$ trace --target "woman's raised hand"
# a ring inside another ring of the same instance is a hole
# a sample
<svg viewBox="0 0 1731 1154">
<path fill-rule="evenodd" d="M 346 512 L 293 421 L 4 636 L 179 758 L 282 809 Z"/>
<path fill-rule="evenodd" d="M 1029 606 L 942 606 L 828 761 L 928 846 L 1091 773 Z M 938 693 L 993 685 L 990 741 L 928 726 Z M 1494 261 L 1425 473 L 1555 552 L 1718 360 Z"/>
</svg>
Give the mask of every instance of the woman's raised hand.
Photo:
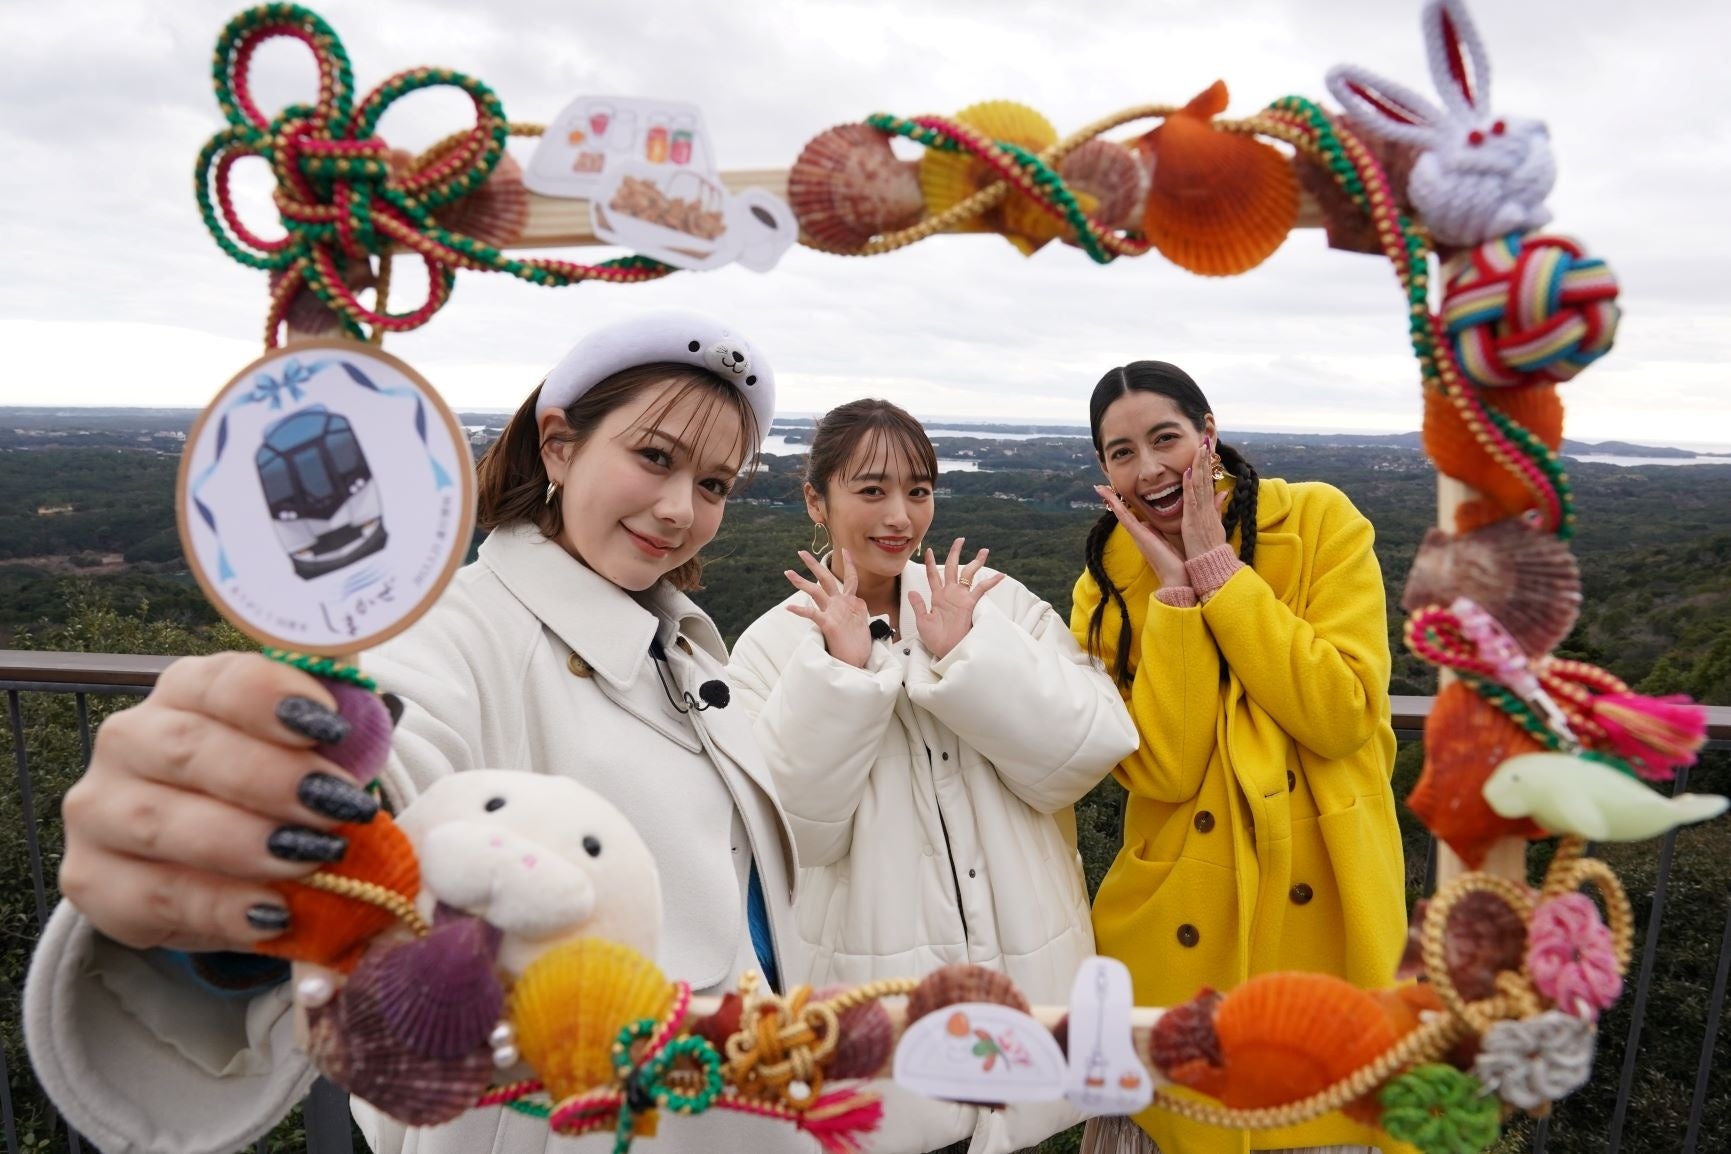
<svg viewBox="0 0 1731 1154">
<path fill-rule="evenodd" d="M 1184 502 L 1182 533 L 1186 560 L 1194 559 L 1228 541 L 1223 522 L 1223 511 L 1231 496 L 1231 491 L 1217 494 L 1214 489 L 1212 452 L 1213 442 L 1211 437 L 1204 437 L 1199 444 L 1196 456 L 1184 476 Z"/>
<path fill-rule="evenodd" d="M 329 693 L 308 674 L 255 654 L 226 653 L 182 659 L 168 667 L 145 702 L 108 718 L 98 731 L 89 768 L 63 799 L 66 845 L 58 879 L 62 893 L 101 933 L 133 948 L 165 947 L 190 950 L 245 950 L 288 929 L 288 909 L 267 882 L 304 876 L 347 852 L 346 839 L 329 831 L 342 822 L 370 821 L 379 804 L 340 768 L 315 753 L 314 745 L 339 743 L 349 730 Z"/>
<path fill-rule="evenodd" d="M 908 593 L 921 641 L 934 658 L 942 659 L 964 638 L 971 628 L 975 604 L 1004 577 L 1004 573 L 995 573 L 982 580 L 975 581 L 989 554 L 989 549 L 981 549 L 965 567 L 959 567 L 964 538 L 956 538 L 948 553 L 942 574 L 937 567 L 933 551 L 927 548 L 924 560 L 930 589 L 930 605 L 916 590 Z"/>
<path fill-rule="evenodd" d="M 784 572 L 794 587 L 807 594 L 813 602 L 812 606 L 796 603 L 787 605 L 789 611 L 814 622 L 820 629 L 828 652 L 839 661 L 863 669 L 869 660 L 871 651 L 870 614 L 864 600 L 857 595 L 858 576 L 849 551 L 843 548 L 836 553 L 843 576 L 838 577 L 808 551 L 800 550 L 798 554 L 816 580 L 807 580 L 791 569 Z"/>
<path fill-rule="evenodd" d="M 1110 486 L 1096 485 L 1095 490 L 1129 535 L 1148 564 L 1154 569 L 1162 587 L 1168 588 L 1189 586 L 1189 579 L 1184 568 L 1185 558 L 1169 540 L 1144 522 L 1129 509 Z"/>
</svg>

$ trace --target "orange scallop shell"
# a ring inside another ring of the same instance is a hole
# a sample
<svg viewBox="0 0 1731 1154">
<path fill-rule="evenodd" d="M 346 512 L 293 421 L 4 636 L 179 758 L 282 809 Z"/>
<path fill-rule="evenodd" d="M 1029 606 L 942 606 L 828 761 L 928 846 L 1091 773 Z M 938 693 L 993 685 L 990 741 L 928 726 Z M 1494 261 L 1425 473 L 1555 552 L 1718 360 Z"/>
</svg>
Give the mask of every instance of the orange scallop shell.
<svg viewBox="0 0 1731 1154">
<path fill-rule="evenodd" d="M 446 229 L 472 237 L 494 247 L 506 246 L 521 236 L 529 219 L 529 192 L 524 183 L 522 166 L 508 153 L 504 153 L 482 185 L 473 192 L 436 210 L 435 219 Z"/>
<path fill-rule="evenodd" d="M 965 152 L 948 152 L 932 149 L 919 161 L 919 180 L 928 210 L 935 215 L 966 199 L 998 180 L 995 172 L 982 161 Z M 1011 101 L 989 101 L 970 106 L 951 118 L 995 140 L 1011 142 L 1037 154 L 1057 143 L 1057 130 L 1037 111 Z M 1014 191 L 998 208 L 959 224 L 957 232 L 1000 232 L 1025 255 L 1031 255 L 1047 242 L 1062 234 L 1065 226 Z"/>
<path fill-rule="evenodd" d="M 1462 682 L 1453 682 L 1440 690 L 1425 726 L 1425 764 L 1419 781 L 1407 800 L 1408 807 L 1434 834 L 1450 846 L 1469 868 L 1478 869 L 1491 846 L 1505 837 L 1542 838 L 1546 833 L 1529 819 L 1505 819 L 1494 812 L 1483 798 L 1483 784 L 1502 762 L 1516 755 L 1542 750 L 1542 746 L 1510 718 Z"/>
<path fill-rule="evenodd" d="M 1199 1086 L 1229 1107 L 1251 1109 L 1289 1104 L 1323 1091 L 1391 1048 L 1398 1038 L 1377 998 L 1339 978 L 1319 973 L 1284 972 L 1256 976 L 1226 995 L 1214 1019 L 1224 1066 L 1216 1092 Z"/>
<path fill-rule="evenodd" d="M 808 142 L 788 173 L 788 200 L 802 232 L 817 247 L 851 251 L 862 247 L 876 235 L 912 226 L 924 215 L 925 203 L 918 176 L 918 162 L 897 159 L 885 134 L 864 124 L 848 124 L 830 128 Z"/>
<path fill-rule="evenodd" d="M 290 931 L 254 946 L 256 952 L 324 966 L 346 973 L 355 967 L 372 938 L 397 922 L 396 916 L 379 906 L 291 881 L 271 884 L 283 896 L 290 913 Z M 413 901 L 421 890 L 418 863 L 412 844 L 387 813 L 380 811 L 369 823 L 339 825 L 333 832 L 348 839 L 348 849 L 342 861 L 323 867 L 319 873 L 375 883 Z"/>
<path fill-rule="evenodd" d="M 1516 516 L 1538 505 L 1532 493 L 1515 475 L 1498 464 L 1479 443 L 1453 403 L 1439 391 L 1426 390 L 1423 435 L 1425 450 L 1439 471 L 1478 490 L 1483 497 L 1463 503 L 1456 515 L 1456 531 L 1466 532 L 1501 519 Z M 1485 404 L 1505 413 L 1554 450 L 1561 446 L 1563 409 L 1555 384 L 1496 390 L 1482 395 Z"/>
<path fill-rule="evenodd" d="M 1151 183 L 1142 222 L 1145 237 L 1175 264 L 1202 275 L 1232 276 L 1257 266 L 1278 249 L 1298 220 L 1299 184 L 1291 164 L 1279 150 L 1246 136 L 1221 132 L 1209 122 L 1226 107 L 1226 85 L 1218 82 L 1137 142 L 1152 166 Z"/>
</svg>

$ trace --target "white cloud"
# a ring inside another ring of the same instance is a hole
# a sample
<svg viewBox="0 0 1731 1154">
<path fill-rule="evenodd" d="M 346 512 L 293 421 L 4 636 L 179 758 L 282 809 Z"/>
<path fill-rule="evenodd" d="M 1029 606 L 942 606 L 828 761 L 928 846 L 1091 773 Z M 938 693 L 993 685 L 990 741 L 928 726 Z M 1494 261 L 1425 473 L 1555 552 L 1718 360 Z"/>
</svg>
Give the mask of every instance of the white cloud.
<svg viewBox="0 0 1731 1154">
<path fill-rule="evenodd" d="M 768 276 L 732 269 L 624 289 L 591 285 L 553 291 L 468 272 L 434 324 L 386 343 L 461 406 L 511 408 L 587 326 L 649 306 L 699 306 L 734 318 L 776 361 L 785 410 L 809 412 L 869 391 L 926 413 L 1082 421 L 1088 388 L 1106 367 L 1138 356 L 1171 359 L 1193 370 L 1229 427 L 1414 428 L 1420 411 L 1399 291 L 1383 261 L 1326 250 L 1319 233 L 1305 232 L 1254 273 L 1222 282 L 1191 277 L 1154 255 L 1101 268 L 1058 244 L 1026 260 L 996 237 L 943 237 L 886 257 L 852 261 L 798 249 Z M 1184 101 L 1219 76 L 1232 84 L 1236 114 L 1292 91 L 1321 98 L 1326 67 L 1348 60 L 1426 88 L 1416 0 L 1021 3 L 879 3 L 505 0 L 485 8 L 452 0 L 332 0 L 317 7 L 345 41 L 361 92 L 403 68 L 440 63 L 493 84 L 514 119 L 547 119 L 577 93 L 604 90 L 701 102 L 724 167 L 784 166 L 818 130 L 877 111 L 952 111 L 978 100 L 1011 96 L 1037 106 L 1064 131 L 1128 104 Z M 0 335 L 8 352 L 0 403 L 200 405 L 256 354 L 266 300 L 264 275 L 232 264 L 211 242 L 194 212 L 189 178 L 198 149 L 222 124 L 209 83 L 209 54 L 234 0 L 152 5 L 92 0 L 78 6 L 13 4 L 0 11 L 0 199 Z M 1499 108 L 1546 117 L 1560 157 L 1556 226 L 1610 258 L 1622 281 L 1626 321 L 1614 354 L 1567 387 L 1571 436 L 1731 442 L 1731 246 L 1721 219 L 1731 183 L 1731 128 L 1714 115 L 1731 94 L 1719 56 L 1731 36 L 1731 7 L 1717 0 L 1630 5 L 1614 0 L 1480 1 L 1475 14 L 1490 49 Z M 424 147 L 462 121 L 464 102 L 447 94 L 410 97 L 382 125 L 393 145 Z M 291 45 L 271 45 L 258 59 L 256 94 L 267 108 L 307 95 L 313 72 Z M 245 209 L 265 209 L 265 184 L 254 182 Z M 418 291 L 403 273 L 393 300 L 404 305 Z"/>
</svg>

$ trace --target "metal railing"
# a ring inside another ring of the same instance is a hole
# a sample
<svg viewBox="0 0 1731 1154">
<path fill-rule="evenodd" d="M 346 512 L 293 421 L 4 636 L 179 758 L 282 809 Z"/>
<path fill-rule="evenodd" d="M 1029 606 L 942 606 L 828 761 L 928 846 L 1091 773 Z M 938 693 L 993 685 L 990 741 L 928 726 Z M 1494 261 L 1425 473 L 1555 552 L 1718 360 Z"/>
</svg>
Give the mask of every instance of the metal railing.
<svg viewBox="0 0 1731 1154">
<path fill-rule="evenodd" d="M 25 693 L 73 696 L 81 765 L 88 764 L 92 738 L 90 696 L 145 695 L 171 659 L 150 656 L 0 650 L 0 688 L 6 695 L 19 805 L 39 933 L 48 915 L 48 891 L 22 703 Z M 1642 937 L 1642 949 L 1633 983 L 1631 1020 L 1618 1076 L 1618 1094 L 1605 1149 L 1613 1154 L 1621 1150 L 1656 963 L 1678 834 L 1675 830 L 1660 842 L 1656 877 Z M 1706 990 L 1704 1031 L 1682 1154 L 1705 1154 L 1725 1136 L 1702 1135 L 1704 1111 L 1709 1097 L 1713 1057 L 1731 974 L 1731 899 L 1727 900 L 1725 924 L 1710 992 Z M 308 1154 L 354 1154 L 345 1092 L 321 1079 L 305 1100 L 304 1123 Z M 1394 728 L 1402 740 L 1419 740 L 1434 698 L 1402 696 L 1392 698 Z M 0 1105 L 4 1111 L 5 1154 L 20 1154 L 6 1053 L 0 1048 Z M 1709 709 L 1709 749 L 1731 749 L 1731 708 L 1715 707 Z M 1531 1154 L 1545 1154 L 1553 1119 L 1541 1118 L 1533 1133 Z M 1434 838 L 1428 846 L 1424 890 L 1429 892 L 1436 862 Z M 69 1130 L 68 1147 L 75 1154 L 93 1147 Z M 1690 774 L 1678 773 L 1673 792 L 1686 790 Z M 4 1026 L 15 1038 L 22 1031 L 20 1022 L 5 1022 Z M 268 1154 L 267 1139 L 258 1140 L 256 1154 Z M 10 1001 L 18 1005 L 18 990 L 9 990 Z"/>
</svg>

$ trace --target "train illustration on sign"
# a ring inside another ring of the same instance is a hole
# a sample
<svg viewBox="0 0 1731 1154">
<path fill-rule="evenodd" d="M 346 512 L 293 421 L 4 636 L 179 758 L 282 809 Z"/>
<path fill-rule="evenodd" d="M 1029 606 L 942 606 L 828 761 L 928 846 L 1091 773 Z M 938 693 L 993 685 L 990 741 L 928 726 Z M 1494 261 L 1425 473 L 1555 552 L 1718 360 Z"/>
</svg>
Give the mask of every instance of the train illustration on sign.
<svg viewBox="0 0 1731 1154">
<path fill-rule="evenodd" d="M 379 490 L 349 419 L 313 404 L 266 428 L 255 461 L 275 533 L 299 577 L 309 580 L 343 568 L 384 548 L 387 540 Z"/>
</svg>

